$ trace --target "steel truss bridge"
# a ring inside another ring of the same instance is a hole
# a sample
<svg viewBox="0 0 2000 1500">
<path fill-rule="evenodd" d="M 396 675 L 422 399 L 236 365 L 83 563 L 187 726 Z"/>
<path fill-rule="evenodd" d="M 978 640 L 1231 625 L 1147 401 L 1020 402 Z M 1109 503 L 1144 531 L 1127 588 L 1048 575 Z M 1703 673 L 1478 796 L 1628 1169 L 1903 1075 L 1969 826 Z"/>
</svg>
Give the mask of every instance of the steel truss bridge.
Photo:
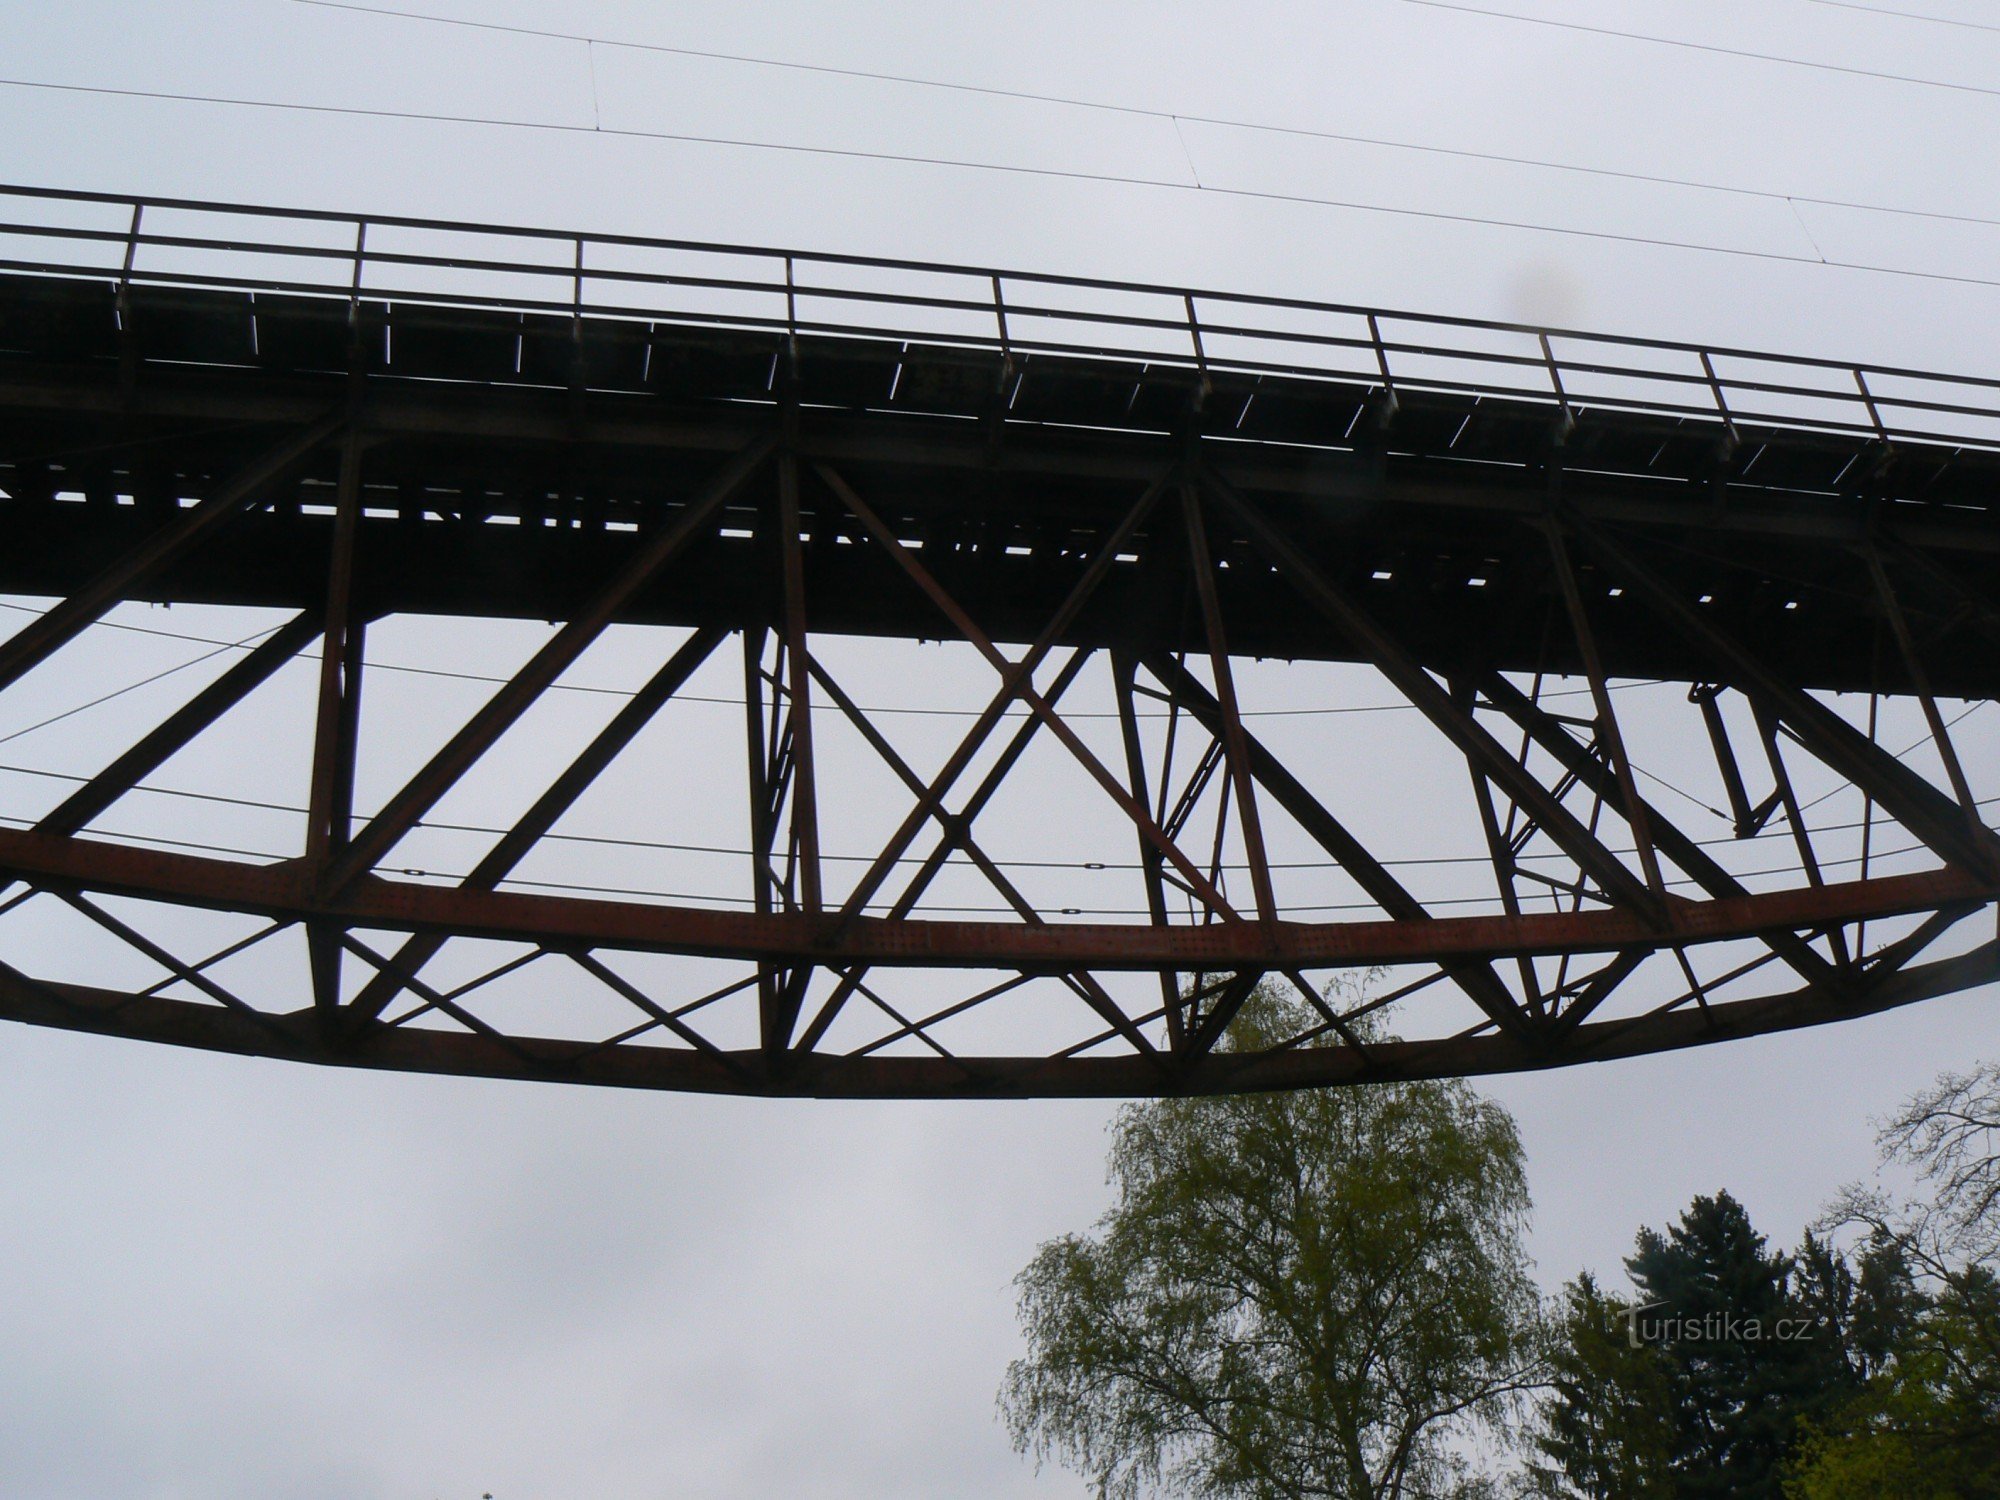
<svg viewBox="0 0 2000 1500">
<path fill-rule="evenodd" d="M 1646 1053 L 1874 1013 L 2000 976 L 1993 699 L 2000 675 L 2000 382 L 1296 301 L 777 250 L 11 188 L 0 199 L 0 587 L 11 598 L 0 683 L 0 1016 L 31 1023 L 317 1063 L 689 1090 L 863 1096 L 1149 1095 L 1507 1071 Z M 1291 992 L 1302 1026 L 1241 1042 L 1230 1024 L 1260 982 Z M 137 653 L 188 632 L 209 664 L 136 695 Z M 505 670 L 455 673 L 445 645 L 498 633 Z M 82 735 L 75 698 L 142 706 L 144 721 Z M 263 819 L 255 848 L 214 832 L 237 813 Z M 56 718 L 80 730 L 32 765 Z"/>
</svg>

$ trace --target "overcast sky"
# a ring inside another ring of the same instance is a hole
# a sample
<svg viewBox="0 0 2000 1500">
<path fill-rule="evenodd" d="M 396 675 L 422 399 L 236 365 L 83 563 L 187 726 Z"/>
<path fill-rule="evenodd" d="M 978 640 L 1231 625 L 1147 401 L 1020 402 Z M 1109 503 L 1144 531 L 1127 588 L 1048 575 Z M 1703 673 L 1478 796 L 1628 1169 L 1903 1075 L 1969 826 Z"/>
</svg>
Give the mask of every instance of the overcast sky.
<svg viewBox="0 0 2000 1500">
<path fill-rule="evenodd" d="M 1989 374 L 2000 293 L 2000 34 L 1970 0 L 1901 0 L 1903 17 L 1825 0 L 1258 4 L 796 5 L 668 6 L 611 0 L 405 0 L 400 9 L 602 38 L 601 46 L 281 0 L 76 1 L 0 8 L 0 177 L 13 183 L 544 224 L 1016 266 L 1559 324 Z M 1009 1280 L 1044 1238 L 1086 1226 L 1103 1207 L 1104 1104 L 869 1104 L 739 1101 L 317 1070 L 1 1026 L 0 1490 L 55 1500 L 194 1500 L 1007 1495 L 1080 1495 L 1076 1478 L 1017 1460 L 994 1418 L 993 1394 L 1017 1345 Z M 1831 1029 L 1484 1085 L 1520 1118 L 1538 1207 L 1534 1249 L 1549 1286 L 1587 1264 L 1611 1272 L 1640 1224 L 1668 1221 L 1697 1192 L 1732 1189 L 1774 1240 L 1791 1243 L 1833 1189 L 1870 1166 L 1870 1119 L 1941 1070 L 1997 1051 L 1990 989 Z M 140 703 L 9 745 L 5 753 L 51 767 L 146 724 Z M 727 54 L 1010 91 L 1006 96 L 690 55 Z M 1462 150 L 1600 169 L 1589 174 L 1466 159 Z M 33 722 L 38 702 L 9 701 L 0 736 Z M 308 109 L 132 97 L 208 95 Z M 9 813 L 39 792 L 0 780 Z M 852 670 L 891 678 L 885 655 Z"/>
</svg>

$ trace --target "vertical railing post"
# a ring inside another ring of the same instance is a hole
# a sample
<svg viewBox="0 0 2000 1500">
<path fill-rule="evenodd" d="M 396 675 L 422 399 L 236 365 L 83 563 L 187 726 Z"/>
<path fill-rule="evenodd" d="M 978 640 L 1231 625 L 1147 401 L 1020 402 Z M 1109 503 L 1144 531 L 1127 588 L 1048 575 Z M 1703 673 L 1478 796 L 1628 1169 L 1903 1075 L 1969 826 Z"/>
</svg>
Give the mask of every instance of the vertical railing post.
<svg viewBox="0 0 2000 1500">
<path fill-rule="evenodd" d="M 1868 412 L 1877 435 L 1885 450 L 1891 449 L 1892 443 L 1890 434 L 1881 416 L 1875 399 L 1866 382 L 1862 369 L 1856 366 L 1852 372 L 1862 400 Z"/>
<path fill-rule="evenodd" d="M 588 381 L 582 324 L 583 320 L 585 263 L 585 237 L 579 233 L 573 241 L 571 320 L 570 379 L 573 419 L 580 421 L 581 403 Z M 582 496 L 572 494 L 573 501 L 580 504 Z"/>
<path fill-rule="evenodd" d="M 134 271 L 137 250 L 139 245 L 144 204 L 135 200 L 132 213 L 116 300 L 121 322 L 129 311 L 129 290 Z"/>
<path fill-rule="evenodd" d="M 1726 402 L 1723 389 L 1709 353 L 1704 349 L 1699 356 L 1705 375 L 1724 427 L 1728 452 L 1732 453 L 1740 444 L 1741 439 L 1732 414 Z"/>
<path fill-rule="evenodd" d="M 364 272 L 367 219 L 358 219 L 356 223 L 356 237 L 352 259 L 353 265 L 350 290 L 349 325 L 351 331 L 358 330 L 359 322 L 358 312 Z"/>
<path fill-rule="evenodd" d="M 796 368 L 797 306 L 794 255 L 787 253 L 784 258 L 786 295 L 787 346 L 788 355 Z"/>
<path fill-rule="evenodd" d="M 1371 340 L 1383 386 L 1384 396 L 1380 417 L 1381 423 L 1385 426 L 1395 417 L 1399 403 L 1384 341 L 1381 334 L 1377 314 L 1370 312 L 1366 317 Z"/>
<path fill-rule="evenodd" d="M 1002 358 L 996 378 L 995 396 L 1005 397 L 1014 373 L 1014 359 L 1001 278 L 998 273 L 992 273 L 990 280 L 1000 350 Z"/>
<path fill-rule="evenodd" d="M 990 277 L 1000 349 L 1004 359 L 1011 363 L 1011 344 L 1001 279 L 997 273 Z"/>
<path fill-rule="evenodd" d="M 1556 440 L 1558 445 L 1564 443 L 1575 427 L 1576 419 L 1561 378 L 1559 366 L 1553 353 L 1551 342 L 1546 332 L 1540 332 L 1537 336 L 1554 392 L 1561 408 L 1561 420 Z"/>
<path fill-rule="evenodd" d="M 1212 386 L 1204 344 L 1192 293 L 1186 293 L 1183 298 L 1189 332 L 1199 375 L 1199 385 L 1197 397 L 1197 408 L 1204 404 Z"/>
</svg>

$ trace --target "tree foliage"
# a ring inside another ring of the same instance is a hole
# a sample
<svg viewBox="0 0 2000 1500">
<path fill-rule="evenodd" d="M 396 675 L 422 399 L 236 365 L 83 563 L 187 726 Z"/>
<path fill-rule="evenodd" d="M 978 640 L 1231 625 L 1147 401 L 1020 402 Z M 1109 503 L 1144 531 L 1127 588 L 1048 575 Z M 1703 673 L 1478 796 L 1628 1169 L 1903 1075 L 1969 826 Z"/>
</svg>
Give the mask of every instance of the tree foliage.
<svg viewBox="0 0 2000 1500">
<path fill-rule="evenodd" d="M 1726 1192 L 1698 1198 L 1665 1235 L 1645 1228 L 1626 1267 L 1653 1326 L 1666 1331 L 1658 1343 L 1665 1360 L 1676 1421 L 1673 1467 L 1681 1496 L 1773 1500 L 1780 1492 L 1779 1466 L 1787 1454 L 1795 1423 L 1824 1403 L 1837 1358 L 1810 1308 L 1795 1293 L 1793 1258 L 1769 1250 L 1740 1203 Z"/>
<path fill-rule="evenodd" d="M 1885 1123 L 1878 1137 L 1883 1167 L 1913 1173 L 1920 1189 L 1899 1198 L 1878 1187 L 1849 1186 L 1826 1216 L 1824 1230 L 1860 1236 L 1864 1278 L 1869 1256 L 1897 1268 L 1908 1290 L 1904 1300 L 1875 1332 L 1880 1349 L 1857 1394 L 1810 1429 L 1793 1465 L 1785 1494 L 1793 1500 L 2000 1500 L 2000 1064 L 1987 1063 L 1967 1074 L 1946 1074 Z"/>
<path fill-rule="evenodd" d="M 1699 1197 L 1665 1233 L 1642 1228 L 1626 1269 L 1635 1290 L 1631 1303 L 1615 1303 L 1587 1274 L 1565 1289 L 1564 1314 L 1551 1329 L 1553 1382 L 1535 1423 L 1535 1485 L 1545 1495 L 1603 1500 L 1744 1496 L 1775 1500 L 1783 1491 L 1785 1465 L 1809 1423 L 1843 1407 L 1882 1363 L 1910 1304 L 1909 1280 L 1888 1253 L 1853 1261 L 1810 1235 L 1796 1256 L 1773 1252 L 1733 1196 Z"/>
<path fill-rule="evenodd" d="M 1517 1395 L 1536 1378 L 1537 1297 L 1523 1243 L 1530 1202 L 1513 1120 L 1461 1081 L 1392 1084 L 1130 1105 L 1115 1120 L 1108 1173 L 1116 1201 L 1091 1232 L 1046 1243 L 1017 1280 L 1028 1353 L 1010 1367 L 1000 1404 L 1017 1447 L 1081 1469 L 1103 1497 L 1163 1491 L 1201 1497 L 1425 1497 L 1461 1494 L 1470 1481 L 1466 1441 L 1505 1419 Z M 1231 1030 L 1238 1045 L 1301 1030 L 1309 1017 L 1262 991 Z"/>
<path fill-rule="evenodd" d="M 1566 1286 L 1549 1322 L 1549 1387 L 1534 1440 L 1531 1474 L 1534 1493 L 1591 1500 L 1673 1500 L 1672 1466 L 1676 1442 L 1671 1372 L 1660 1349 L 1628 1336 L 1627 1305 L 1605 1294 L 1587 1270 Z"/>
</svg>

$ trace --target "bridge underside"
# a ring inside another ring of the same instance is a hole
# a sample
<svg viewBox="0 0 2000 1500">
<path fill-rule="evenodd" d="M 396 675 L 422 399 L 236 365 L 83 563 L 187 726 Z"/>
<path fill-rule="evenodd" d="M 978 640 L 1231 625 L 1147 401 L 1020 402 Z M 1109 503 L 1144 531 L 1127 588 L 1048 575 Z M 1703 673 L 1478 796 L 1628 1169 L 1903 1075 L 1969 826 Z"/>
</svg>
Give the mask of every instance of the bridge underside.
<svg viewBox="0 0 2000 1500">
<path fill-rule="evenodd" d="M 0 848 L 0 1015 L 41 1024 L 334 1064 L 731 1092 L 922 1096 L 1197 1092 L 1512 1070 L 1631 1055 L 1861 1015 L 2000 978 L 2000 940 L 1966 937 L 2000 893 L 2000 846 L 1982 814 L 2000 776 L 1972 710 L 2000 695 L 2000 460 L 1981 450 L 1441 392 L 1386 398 L 1380 386 L 876 340 L 195 291 L 0 278 L 0 592 L 46 608 L 0 644 L 0 709 L 39 720 L 133 601 L 234 609 L 264 626 L 218 658 L 206 683 L 91 760 L 14 770 Z M 218 735 L 279 734 L 272 686 L 301 671 L 286 848 L 225 851 L 188 823 L 170 837 L 109 829 L 167 763 Z M 363 713 L 373 640 L 436 620 L 538 622 L 534 649 L 459 718 Z M 644 807 L 590 801 L 637 759 L 736 829 L 726 843 L 670 825 L 648 839 L 577 833 L 577 817 L 644 822 Z M 566 739 L 522 727 L 615 634 L 645 669 L 586 733 Z M 499 757 L 521 798 L 444 872 L 439 807 Z M 528 878 L 540 859 L 643 844 L 686 861 L 651 881 Z M 148 983 L 48 972 L 52 912 L 149 969 Z M 1366 682 L 1405 773 L 1366 773 L 1329 727 Z M 647 733 L 717 680 L 734 695 L 733 740 Z M 1259 983 L 1291 993 L 1302 1025 L 1249 1048 L 1230 1026 Z M 929 679 L 892 671 L 866 707 L 841 681 L 924 641 L 955 643 Z M 917 746 L 890 720 L 930 711 L 951 731 Z M 372 754 L 402 768 L 359 813 Z M 241 923 L 189 952 L 196 917 Z M 848 795 L 861 759 L 886 791 Z"/>
</svg>

